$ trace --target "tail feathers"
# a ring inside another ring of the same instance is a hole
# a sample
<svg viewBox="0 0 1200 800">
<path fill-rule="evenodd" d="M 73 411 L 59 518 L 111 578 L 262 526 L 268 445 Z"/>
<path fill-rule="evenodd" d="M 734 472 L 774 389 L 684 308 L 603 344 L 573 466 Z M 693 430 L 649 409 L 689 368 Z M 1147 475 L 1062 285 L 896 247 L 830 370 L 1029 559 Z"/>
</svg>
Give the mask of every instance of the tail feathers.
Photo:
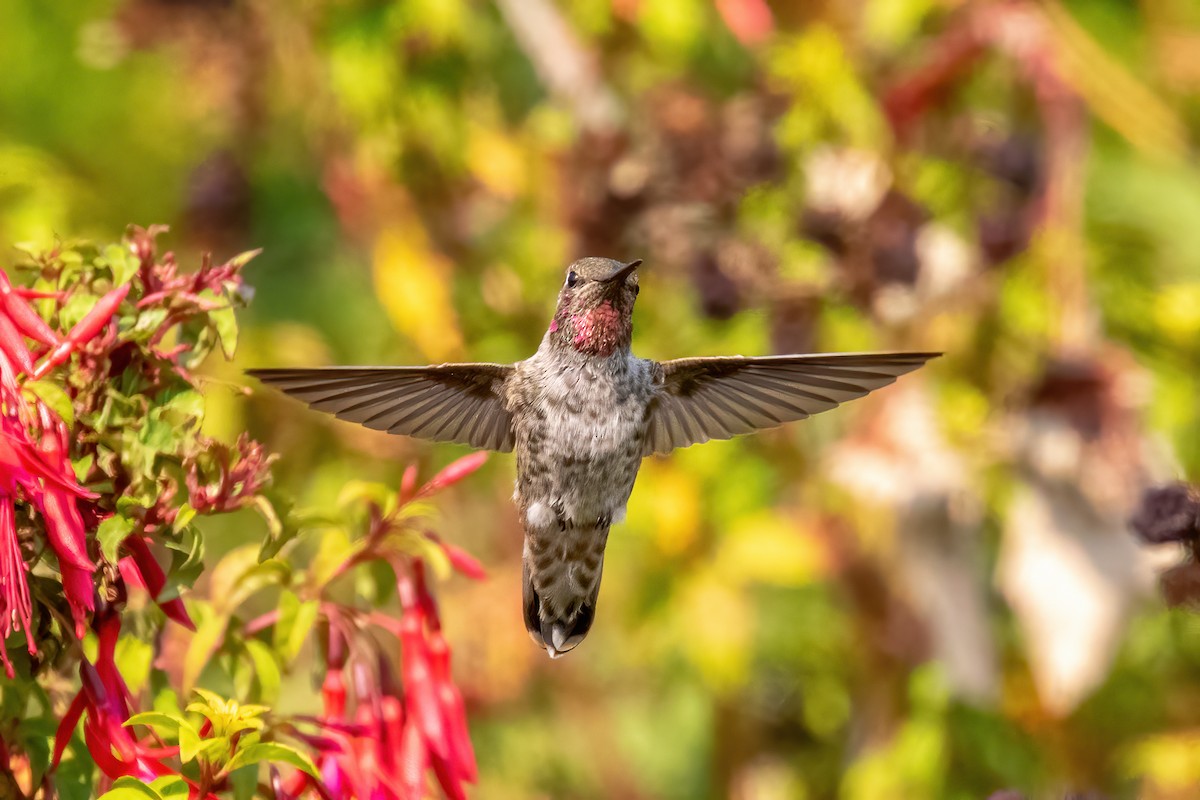
<svg viewBox="0 0 1200 800">
<path fill-rule="evenodd" d="M 536 581 L 530 558 L 525 556 L 523 572 L 523 605 L 525 625 L 531 637 L 536 644 L 546 650 L 551 658 L 558 658 L 577 647 L 588 634 L 594 621 L 600 583 L 601 564 L 586 595 L 580 594 L 565 602 L 560 592 L 554 591 L 557 587 Z"/>
</svg>

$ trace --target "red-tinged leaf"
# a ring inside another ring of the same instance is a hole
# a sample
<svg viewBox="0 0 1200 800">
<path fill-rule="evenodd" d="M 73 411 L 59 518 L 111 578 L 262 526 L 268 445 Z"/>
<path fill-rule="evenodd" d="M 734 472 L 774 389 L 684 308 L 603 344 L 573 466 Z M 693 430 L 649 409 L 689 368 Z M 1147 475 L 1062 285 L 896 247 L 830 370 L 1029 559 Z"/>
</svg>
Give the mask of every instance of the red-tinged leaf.
<svg viewBox="0 0 1200 800">
<path fill-rule="evenodd" d="M 398 498 L 398 503 L 401 507 L 414 498 L 417 475 L 417 469 L 416 465 L 409 465 L 405 470 L 402 477 Z"/>
<path fill-rule="evenodd" d="M 481 451 L 460 458 L 448 465 L 423 486 L 416 495 L 420 497 L 428 496 L 444 489 L 460 481 L 481 467 L 486 461 L 489 453 Z"/>
<path fill-rule="evenodd" d="M 57 335 L 29 304 L 25 299 L 13 292 L 7 292 L 2 295 L 2 306 L 18 329 L 27 336 L 44 344 L 52 346 L 57 345 L 60 341 Z"/>
<path fill-rule="evenodd" d="M 468 578 L 479 580 L 486 579 L 487 575 L 486 570 L 478 560 L 473 556 L 461 548 L 438 538 L 436 540 L 449 560 L 453 568 Z"/>
<path fill-rule="evenodd" d="M 12 362 L 18 366 L 20 370 L 28 375 L 33 373 L 33 365 L 28 348 L 23 337 L 9 317 L 4 314 L 0 314 L 0 347 Z"/>
<path fill-rule="evenodd" d="M 425 795 L 425 771 L 428 759 L 428 754 L 425 741 L 417 724 L 409 717 L 404 726 L 400 751 L 400 773 L 401 787 L 405 794 L 405 800 L 422 800 Z"/>
<path fill-rule="evenodd" d="M 67 335 L 67 340 L 77 346 L 84 344 L 94 338 L 107 324 L 130 290 L 130 284 L 125 284 L 110 291 L 100 298 L 90 311 L 75 325 Z"/>
<path fill-rule="evenodd" d="M 56 769 L 84 710 L 85 704 L 84 694 L 81 690 L 73 699 L 58 726 L 56 733 L 54 750 L 51 763 L 51 770 Z"/>
</svg>

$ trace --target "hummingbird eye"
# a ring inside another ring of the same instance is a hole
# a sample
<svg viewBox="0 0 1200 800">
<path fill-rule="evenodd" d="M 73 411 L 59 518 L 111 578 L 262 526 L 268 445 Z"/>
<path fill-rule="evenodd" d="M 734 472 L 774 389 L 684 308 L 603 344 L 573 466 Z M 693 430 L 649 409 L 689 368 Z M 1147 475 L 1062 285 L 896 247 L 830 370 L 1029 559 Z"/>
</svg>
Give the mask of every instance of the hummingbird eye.
<svg viewBox="0 0 1200 800">
<path fill-rule="evenodd" d="M 640 293 L 640 285 L 636 284 L 632 286 L 632 290 L 636 298 Z"/>
<path fill-rule="evenodd" d="M 568 273 L 566 281 L 566 285 L 570 288 L 574 288 L 578 283 L 578 275 L 573 271 Z"/>
</svg>

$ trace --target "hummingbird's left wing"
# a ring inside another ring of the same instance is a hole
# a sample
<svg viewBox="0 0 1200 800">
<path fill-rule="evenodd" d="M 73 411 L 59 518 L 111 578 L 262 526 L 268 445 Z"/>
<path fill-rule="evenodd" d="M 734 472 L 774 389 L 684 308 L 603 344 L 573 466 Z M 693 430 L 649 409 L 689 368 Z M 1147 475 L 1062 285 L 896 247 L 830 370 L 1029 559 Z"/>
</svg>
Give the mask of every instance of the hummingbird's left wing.
<svg viewBox="0 0 1200 800">
<path fill-rule="evenodd" d="M 458 442 L 478 448 L 503 452 L 511 451 L 514 443 L 511 414 L 505 407 L 503 395 L 504 381 L 513 370 L 513 366 L 487 363 L 470 363 L 417 367 L 339 367 L 296 369 L 252 369 L 248 374 L 306 403 L 312 408 L 331 413 L 340 419 L 362 424 L 369 428 L 439 442 Z"/>
<path fill-rule="evenodd" d="M 758 357 L 723 357 L 679 359 L 661 363 L 664 379 L 652 403 L 644 454 L 661 453 L 714 439 L 724 439 L 808 417 L 864 395 L 923 365 L 940 353 L 884 353 L 819 354 Z"/>
</svg>

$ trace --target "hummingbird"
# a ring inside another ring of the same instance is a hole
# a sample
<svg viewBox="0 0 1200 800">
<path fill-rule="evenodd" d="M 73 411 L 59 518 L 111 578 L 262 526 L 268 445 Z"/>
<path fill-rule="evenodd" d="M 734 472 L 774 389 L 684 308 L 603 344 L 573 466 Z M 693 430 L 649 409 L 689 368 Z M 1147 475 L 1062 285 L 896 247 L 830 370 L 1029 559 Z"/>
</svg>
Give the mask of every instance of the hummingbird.
<svg viewBox="0 0 1200 800">
<path fill-rule="evenodd" d="M 590 256 L 568 266 L 554 315 L 535 354 L 515 364 L 465 363 L 413 366 L 253 369 L 249 374 L 317 409 L 369 428 L 436 442 L 451 442 L 517 455 L 514 499 L 523 528 L 523 617 L 530 637 L 554 659 L 572 650 L 586 637 L 594 622 L 609 528 L 622 520 L 643 458 L 714 439 L 724 439 L 806 418 L 883 387 L 940 354 L 928 352 L 891 352 L 685 358 L 660 362 L 639 358 L 631 353 L 632 314 L 639 293 L 638 260 L 626 262 Z"/>
</svg>

